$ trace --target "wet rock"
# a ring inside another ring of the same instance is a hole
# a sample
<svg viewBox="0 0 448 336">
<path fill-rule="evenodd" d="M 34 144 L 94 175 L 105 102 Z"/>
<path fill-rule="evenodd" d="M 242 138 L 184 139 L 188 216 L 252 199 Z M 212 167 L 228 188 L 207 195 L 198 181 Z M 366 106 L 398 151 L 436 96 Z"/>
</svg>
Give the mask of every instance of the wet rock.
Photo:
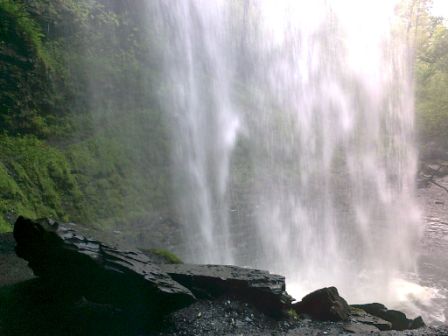
<svg viewBox="0 0 448 336">
<path fill-rule="evenodd" d="M 384 319 L 385 319 L 392 323 L 392 325 L 393 329 L 398 330 L 403 330 L 410 329 L 410 326 L 412 322 L 411 320 L 407 319 L 406 315 L 403 312 L 395 310 L 388 310 L 385 312 Z"/>
<path fill-rule="evenodd" d="M 28 280 L 34 277 L 32 271 L 27 267 L 27 263 L 22 259 L 17 257 L 15 253 L 15 242 L 12 233 L 4 233 L 0 235 L 0 286 L 9 285 L 19 282 L 23 281 Z"/>
<path fill-rule="evenodd" d="M 409 329 L 418 329 L 426 327 L 426 325 L 421 316 L 419 316 L 417 317 L 411 321 L 411 325 L 410 323 Z"/>
<path fill-rule="evenodd" d="M 375 327 L 375 326 L 363 324 L 361 323 L 352 322 L 350 323 L 344 324 L 343 329 L 348 332 L 350 333 L 361 334 L 366 334 L 380 331 L 381 330 Z"/>
<path fill-rule="evenodd" d="M 12 233 L 0 233 L 0 254 L 5 254 L 14 253 L 15 243 Z"/>
<path fill-rule="evenodd" d="M 292 302 L 292 298 L 285 292 L 285 279 L 283 276 L 271 274 L 266 271 L 245 268 L 233 266 L 219 265 L 190 265 L 186 264 L 176 265 L 167 265 L 160 266 L 163 271 L 170 275 L 173 279 L 189 289 L 199 298 L 217 298 L 223 296 L 227 296 L 251 303 L 259 309 L 264 312 L 271 315 L 281 315 L 284 309 Z"/>
<path fill-rule="evenodd" d="M 421 316 L 418 316 L 418 317 L 412 320 L 410 325 L 409 329 L 419 329 L 425 327 L 426 325 L 423 320 Z"/>
<path fill-rule="evenodd" d="M 422 145 L 422 148 L 420 156 L 421 156 L 421 160 L 427 161 L 444 160 L 448 160 L 448 153 L 446 150 L 445 146 L 439 143 L 432 141 Z"/>
<path fill-rule="evenodd" d="M 28 261 L 28 266 L 33 270 L 34 274 L 56 287 L 65 291 L 74 297 L 84 297 L 92 302 L 110 304 L 135 311 L 157 315 L 167 313 L 186 306 L 195 301 L 195 297 L 189 290 L 173 280 L 157 266 L 151 263 L 147 256 L 138 251 L 123 250 L 86 237 L 74 230 L 72 226 L 65 225 L 46 219 L 34 221 L 20 216 L 15 223 L 14 232 L 14 237 L 17 243 L 16 252 L 18 256 Z"/>
<path fill-rule="evenodd" d="M 371 303 L 367 304 L 355 304 L 350 306 L 353 308 L 355 308 L 363 310 L 368 313 L 375 316 L 383 315 L 386 310 L 387 312 L 387 308 L 383 304 L 377 303 Z"/>
<path fill-rule="evenodd" d="M 364 324 L 373 326 L 379 330 L 383 331 L 392 329 L 392 325 L 391 323 L 376 316 L 369 314 L 363 310 L 362 309 L 350 307 L 350 319 L 352 322 Z"/>
<path fill-rule="evenodd" d="M 293 305 L 295 311 L 300 314 L 308 314 L 314 319 L 325 321 L 341 321 L 348 320 L 350 312 L 350 309 L 347 303 L 339 294 L 335 287 L 329 287 L 327 288 L 322 288 L 307 295 L 299 302 Z"/>
<path fill-rule="evenodd" d="M 378 303 L 373 303 L 369 304 L 357 305 L 352 305 L 352 307 L 359 308 L 365 311 L 370 314 L 378 317 L 387 321 L 391 323 L 393 330 L 402 330 L 415 329 L 420 328 L 425 326 L 425 325 L 421 317 L 417 317 L 415 320 L 408 319 L 406 315 L 402 312 L 395 310 L 390 310 L 382 304 Z"/>
<path fill-rule="evenodd" d="M 170 251 L 163 249 L 145 249 L 139 248 L 139 250 L 149 258 L 151 262 L 158 265 L 163 264 L 181 264 L 183 263 L 181 259 Z"/>
</svg>

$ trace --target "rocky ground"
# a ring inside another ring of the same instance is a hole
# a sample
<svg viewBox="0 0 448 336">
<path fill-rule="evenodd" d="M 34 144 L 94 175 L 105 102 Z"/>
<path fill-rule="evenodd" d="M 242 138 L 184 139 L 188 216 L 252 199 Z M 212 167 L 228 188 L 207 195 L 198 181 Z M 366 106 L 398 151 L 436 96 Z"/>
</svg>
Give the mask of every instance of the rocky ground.
<svg viewBox="0 0 448 336">
<path fill-rule="evenodd" d="M 4 287 L 0 287 L 0 335 L 11 336 L 54 336 L 58 335 L 89 336 L 113 335 L 128 336 L 179 336 L 234 335 L 348 335 L 352 334 L 367 335 L 448 335 L 448 327 L 426 328 L 409 331 L 372 332 L 368 325 L 359 323 L 353 320 L 342 322 L 324 322 L 314 321 L 305 316 L 299 316 L 291 310 L 283 318 L 273 318 L 261 312 L 252 305 L 231 297 L 223 297 L 215 299 L 202 299 L 157 321 L 147 321 L 138 314 L 126 313 L 109 305 L 94 304 L 85 300 L 79 300 L 73 303 L 68 303 L 56 296 L 48 295 L 48 289 L 33 276 L 25 262 L 16 256 L 13 250 L 15 243 L 10 234 L 0 235 L 0 257 L 1 263 L 0 284 Z"/>
<path fill-rule="evenodd" d="M 148 320 L 137 312 L 127 312 L 106 304 L 96 304 L 83 299 L 72 302 L 68 302 L 56 296 L 48 295 L 49 292 L 57 293 L 54 288 L 50 289 L 34 277 L 26 262 L 16 256 L 14 249 L 16 244 L 11 234 L 1 234 L 0 239 L 0 335 L 11 336 L 58 336 L 62 335 L 85 336 L 114 336 L 187 336 L 226 335 L 377 335 L 448 335 L 448 325 L 431 326 L 415 330 L 399 331 L 375 331 L 367 324 L 359 323 L 360 316 L 344 322 L 325 322 L 315 321 L 305 315 L 299 315 L 293 311 L 288 311 L 282 318 L 274 318 L 262 313 L 251 304 L 230 296 L 207 299 L 203 298 L 187 307 L 176 311 L 163 318 L 156 320 Z M 436 185 L 431 184 L 418 190 L 418 196 L 424 207 L 426 222 L 426 228 L 424 240 L 425 252 L 422 258 L 421 269 L 427 276 L 424 285 L 433 286 L 435 282 L 447 281 L 448 225 L 448 192 Z M 447 299 L 440 299 L 437 303 L 447 316 Z M 440 177 L 435 181 L 448 188 L 448 177 Z"/>
<path fill-rule="evenodd" d="M 82 301 L 70 306 L 66 304 L 62 305 L 51 298 L 40 298 L 36 300 L 29 294 L 34 292 L 29 287 L 21 294 L 15 292 L 13 302 L 4 301 L 5 293 L 0 290 L 0 335 L 9 336 L 104 336 L 174 336 L 257 335 L 275 336 L 286 335 L 321 335 L 402 335 L 417 336 L 424 335 L 443 336 L 448 335 L 448 327 L 426 328 L 408 331 L 371 332 L 367 326 L 356 323 L 344 322 L 319 322 L 306 318 L 300 318 L 292 314 L 284 319 L 277 320 L 263 314 L 249 304 L 228 298 L 213 300 L 201 300 L 188 307 L 171 314 L 162 321 L 153 321 L 145 325 L 140 317 L 137 321 L 132 315 L 128 315 L 107 305 L 98 305 Z"/>
<path fill-rule="evenodd" d="M 286 335 L 290 336 L 307 335 L 311 336 L 326 335 L 410 335 L 448 335 L 448 327 L 430 328 L 408 331 L 371 332 L 368 327 L 354 322 L 322 322 L 314 321 L 308 318 L 302 318 L 292 315 L 287 319 L 279 321 L 271 319 L 248 305 L 230 300 L 224 299 L 211 302 L 207 301 L 202 301 L 175 313 L 170 318 L 171 323 L 170 328 L 156 335 L 162 336 L 225 335 L 265 335 L 275 336 Z"/>
<path fill-rule="evenodd" d="M 31 270 L 27 265 L 26 261 L 17 257 L 14 250 L 15 242 L 11 234 L 0 234 L 0 287 L 2 286 L 9 285 L 23 281 L 33 278 L 33 274 Z"/>
<path fill-rule="evenodd" d="M 444 189 L 434 184 L 430 183 L 424 188 L 417 189 L 417 196 L 422 208 L 425 223 L 425 227 L 422 244 L 423 246 L 419 262 L 419 272 L 421 275 L 420 281 L 423 286 L 436 289 L 439 297 L 432 300 L 432 311 L 436 314 L 435 319 L 448 321 L 448 192 Z M 448 176 L 436 178 L 436 182 L 443 187 L 448 188 Z"/>
</svg>

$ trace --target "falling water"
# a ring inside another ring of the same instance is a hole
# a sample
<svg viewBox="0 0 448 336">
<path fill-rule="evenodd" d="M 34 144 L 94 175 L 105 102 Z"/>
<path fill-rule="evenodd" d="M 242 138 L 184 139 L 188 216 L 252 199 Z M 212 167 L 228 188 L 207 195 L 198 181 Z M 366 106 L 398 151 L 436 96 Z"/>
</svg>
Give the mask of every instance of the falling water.
<svg viewBox="0 0 448 336">
<path fill-rule="evenodd" d="M 182 219 L 186 223 L 185 232 L 189 256 L 200 262 L 234 263 L 229 246 L 227 184 L 229 169 L 230 156 L 234 147 L 240 123 L 238 114 L 231 98 L 233 58 L 229 51 L 232 38 L 230 32 L 231 14 L 225 0 L 220 1 L 178 1 L 170 4 L 165 8 L 172 16 L 169 20 L 175 27 L 170 32 L 170 45 L 167 53 L 169 84 L 172 91 L 168 109 L 174 128 L 174 139 L 173 160 L 175 181 L 174 185 Z"/>
<path fill-rule="evenodd" d="M 167 39 L 165 72 L 169 80 L 166 86 L 165 106 L 173 129 L 173 184 L 181 220 L 185 225 L 186 259 L 209 263 L 231 263 L 264 268 L 287 276 L 289 291 L 298 298 L 306 291 L 333 284 L 352 301 L 393 300 L 397 281 L 415 270 L 420 218 L 414 197 L 414 177 L 416 169 L 416 155 L 413 143 L 413 93 L 409 47 L 399 18 L 394 12 L 394 1 L 337 0 L 333 1 L 267 0 L 179 0 L 160 4 L 163 21 L 162 33 Z M 244 195 L 232 196 L 236 191 L 244 190 Z M 238 215 L 230 215 L 237 207 Z"/>
<path fill-rule="evenodd" d="M 416 260 L 413 250 L 417 243 L 419 217 L 413 194 L 416 157 L 412 143 L 413 113 L 413 96 L 406 45 L 392 30 L 393 8 L 390 1 L 334 1 L 332 7 L 325 1 L 313 3 L 293 1 L 277 3 L 261 2 L 253 5 L 257 12 L 258 32 L 257 49 L 260 58 L 253 85 L 256 89 L 254 104 L 263 117 L 252 119 L 251 134 L 255 144 L 256 178 L 254 195 L 258 208 L 255 222 L 262 245 L 263 256 L 260 265 L 287 274 L 300 294 L 324 285 L 336 284 L 342 292 L 361 301 L 386 296 L 391 280 L 400 276 L 397 272 L 412 270 Z"/>
</svg>

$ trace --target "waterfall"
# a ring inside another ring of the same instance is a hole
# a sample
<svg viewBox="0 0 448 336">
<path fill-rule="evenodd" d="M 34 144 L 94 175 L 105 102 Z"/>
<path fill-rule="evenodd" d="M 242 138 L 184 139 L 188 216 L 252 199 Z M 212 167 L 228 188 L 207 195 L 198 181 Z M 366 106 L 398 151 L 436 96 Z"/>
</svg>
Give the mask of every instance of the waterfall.
<svg viewBox="0 0 448 336">
<path fill-rule="evenodd" d="M 189 257 L 203 263 L 234 263 L 230 249 L 228 226 L 228 208 L 227 185 L 230 157 L 235 144 L 240 124 L 240 118 L 231 97 L 233 70 L 233 61 L 229 46 L 232 42 L 230 30 L 231 14 L 225 0 L 219 1 L 178 1 L 168 4 L 164 11 L 172 16 L 169 20 L 175 27 L 169 33 L 169 47 L 167 51 L 167 72 L 170 87 L 172 91 L 169 97 L 168 111 L 174 132 L 173 165 L 175 196 L 178 201 L 181 217 L 185 224 L 185 235 L 188 248 L 187 252 Z"/>
<path fill-rule="evenodd" d="M 414 180 L 417 163 L 413 135 L 413 87 L 409 46 L 393 0 L 337 0 L 333 1 L 271 0 L 179 0 L 160 3 L 161 22 L 160 31 L 165 47 L 165 73 L 168 79 L 164 88 L 164 107 L 172 129 L 172 167 L 173 185 L 179 217 L 184 226 L 186 260 L 207 263 L 226 263 L 259 267 L 286 275 L 288 291 L 296 297 L 323 286 L 335 285 L 352 302 L 379 300 L 386 303 L 394 301 L 395 281 L 415 271 L 420 215 L 414 196 Z"/>
</svg>

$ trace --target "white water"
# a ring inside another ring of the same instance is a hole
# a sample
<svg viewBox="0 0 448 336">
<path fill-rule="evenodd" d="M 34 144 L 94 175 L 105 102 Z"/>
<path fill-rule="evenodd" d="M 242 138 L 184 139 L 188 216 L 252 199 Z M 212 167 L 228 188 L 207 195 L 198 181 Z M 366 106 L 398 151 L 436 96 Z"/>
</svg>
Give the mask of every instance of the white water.
<svg viewBox="0 0 448 336">
<path fill-rule="evenodd" d="M 413 142 L 413 91 L 409 50 L 391 0 L 337 0 L 333 1 L 267 0 L 179 0 L 159 5 L 164 18 L 162 33 L 168 39 L 165 70 L 168 78 L 166 106 L 173 129 L 173 186 L 178 202 L 179 217 L 185 223 L 186 259 L 207 263 L 230 263 L 264 268 L 287 276 L 289 292 L 298 299 L 309 291 L 334 284 L 350 302 L 380 301 L 387 304 L 402 303 L 402 279 L 415 272 L 421 218 L 414 196 L 414 179 L 416 168 L 416 154 Z M 241 211 L 248 213 L 247 220 L 232 221 L 229 214 L 236 201 L 229 194 L 238 188 L 231 181 L 247 182 L 245 204 Z M 243 155 L 233 159 L 238 140 L 244 143 Z M 246 167 L 244 180 L 238 179 L 242 166 Z"/>
<path fill-rule="evenodd" d="M 227 185 L 230 156 L 234 147 L 240 123 L 238 114 L 231 98 L 233 67 L 233 57 L 228 52 L 231 41 L 229 8 L 225 5 L 226 1 L 204 1 L 180 1 L 170 2 L 165 9 L 173 17 L 169 19 L 173 26 L 169 32 L 170 44 L 167 53 L 167 72 L 171 94 L 168 99 L 168 108 L 173 125 L 175 146 L 173 150 L 174 186 L 182 220 L 186 223 L 185 234 L 188 256 L 204 263 L 234 263 L 229 246 Z"/>
</svg>

